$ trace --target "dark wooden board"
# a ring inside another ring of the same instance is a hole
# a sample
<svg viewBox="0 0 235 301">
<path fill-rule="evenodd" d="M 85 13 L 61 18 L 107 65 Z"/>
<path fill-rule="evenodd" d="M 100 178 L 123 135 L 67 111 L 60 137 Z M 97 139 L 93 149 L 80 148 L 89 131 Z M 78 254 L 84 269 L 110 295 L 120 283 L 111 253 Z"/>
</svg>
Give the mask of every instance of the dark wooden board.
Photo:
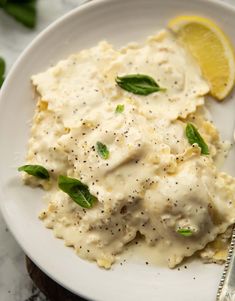
<svg viewBox="0 0 235 301">
<path fill-rule="evenodd" d="M 50 278 L 44 273 L 26 256 L 26 265 L 28 273 L 34 283 L 44 294 L 50 301 L 86 301 L 86 300 L 82 298 L 75 295 L 61 286 Z"/>
</svg>

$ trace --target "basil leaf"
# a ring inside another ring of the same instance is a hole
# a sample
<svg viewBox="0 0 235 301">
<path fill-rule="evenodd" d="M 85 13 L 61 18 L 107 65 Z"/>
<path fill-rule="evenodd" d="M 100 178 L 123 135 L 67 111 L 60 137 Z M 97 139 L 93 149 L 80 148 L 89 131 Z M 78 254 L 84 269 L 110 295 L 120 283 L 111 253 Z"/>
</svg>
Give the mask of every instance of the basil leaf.
<svg viewBox="0 0 235 301">
<path fill-rule="evenodd" d="M 97 151 L 101 158 L 105 159 L 105 160 L 109 158 L 109 151 L 107 147 L 107 146 L 100 142 L 98 142 L 96 143 L 97 149 Z"/>
<path fill-rule="evenodd" d="M 185 228 L 181 228 L 177 230 L 177 234 L 178 233 L 183 236 L 188 237 L 192 236 L 193 234 L 192 230 Z"/>
<path fill-rule="evenodd" d="M 188 142 L 192 145 L 196 143 L 201 149 L 201 154 L 208 155 L 209 155 L 209 150 L 208 145 L 207 145 L 194 125 L 190 123 L 188 123 L 186 127 L 186 135 L 188 139 Z"/>
<path fill-rule="evenodd" d="M 91 208 L 97 200 L 97 198 L 91 194 L 90 194 L 88 186 L 79 181 L 78 179 L 72 178 L 65 176 L 60 175 L 58 180 L 58 184 L 59 188 L 70 196 L 73 200 L 75 202 L 82 207 L 87 208 Z"/>
<path fill-rule="evenodd" d="M 0 77 L 4 76 L 5 72 L 5 62 L 3 58 L 1 56 L 0 59 Z"/>
<path fill-rule="evenodd" d="M 117 106 L 115 110 L 116 113 L 122 113 L 124 110 L 124 105 L 120 104 L 118 105 Z"/>
<path fill-rule="evenodd" d="M 5 3 L 6 5 L 7 0 L 0 0 L 0 7 L 4 5 Z"/>
<path fill-rule="evenodd" d="M 11 0 L 5 1 L 1 0 L 0 4 L 3 10 L 11 16 L 15 18 L 17 21 L 30 28 L 34 28 L 36 24 L 36 16 L 37 18 L 36 9 L 36 0 Z"/>
<path fill-rule="evenodd" d="M 47 169 L 40 165 L 25 165 L 18 168 L 18 171 L 23 171 L 38 178 L 45 179 L 49 179 L 49 177 L 50 177 L 48 172 Z"/>
<path fill-rule="evenodd" d="M 116 79 L 116 83 L 123 89 L 132 93 L 140 95 L 148 95 L 155 92 L 162 91 L 166 91 L 166 89 L 160 88 L 160 87 L 155 81 L 152 77 L 146 75 L 140 74 L 130 74 L 132 75 L 128 75 L 120 77 L 118 76 Z"/>
<path fill-rule="evenodd" d="M 1 87 L 2 86 L 5 79 L 6 78 L 2 77 L 0 79 L 0 89 Z"/>
<path fill-rule="evenodd" d="M 1 87 L 3 83 L 5 78 L 4 79 L 5 69 L 5 63 L 4 59 L 0 57 L 0 87 Z"/>
</svg>

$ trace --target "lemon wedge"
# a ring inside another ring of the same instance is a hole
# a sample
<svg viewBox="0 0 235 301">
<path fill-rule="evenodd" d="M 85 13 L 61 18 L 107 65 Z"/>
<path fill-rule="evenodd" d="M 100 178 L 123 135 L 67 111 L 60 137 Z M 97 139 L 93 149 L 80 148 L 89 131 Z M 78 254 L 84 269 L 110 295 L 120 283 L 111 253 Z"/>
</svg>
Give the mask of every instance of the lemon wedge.
<svg viewBox="0 0 235 301">
<path fill-rule="evenodd" d="M 203 75 L 210 85 L 210 94 L 219 100 L 223 100 L 231 91 L 234 85 L 235 79 L 235 59 L 233 46 L 228 38 L 218 25 L 215 24 L 212 20 L 199 16 L 186 16 L 182 15 L 172 19 L 168 25 L 169 29 L 173 31 L 176 35 L 190 51 L 197 61 L 201 69 Z"/>
</svg>

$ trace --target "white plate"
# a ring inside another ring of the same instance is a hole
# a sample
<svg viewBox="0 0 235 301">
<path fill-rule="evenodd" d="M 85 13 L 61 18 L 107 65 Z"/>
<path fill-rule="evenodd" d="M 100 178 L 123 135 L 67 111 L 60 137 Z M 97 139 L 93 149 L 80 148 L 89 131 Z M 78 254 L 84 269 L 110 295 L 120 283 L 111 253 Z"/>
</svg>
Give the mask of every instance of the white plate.
<svg viewBox="0 0 235 301">
<path fill-rule="evenodd" d="M 182 267 L 180 271 L 154 266 L 146 266 L 143 260 L 137 261 L 131 261 L 121 266 L 116 264 L 110 272 L 100 269 L 94 264 L 81 260 L 71 249 L 64 246 L 62 241 L 55 238 L 50 230 L 46 230 L 43 225 L 37 218 L 38 212 L 44 207 L 41 201 L 42 191 L 23 186 L 16 169 L 23 163 L 29 131 L 29 122 L 32 118 L 35 105 L 29 80 L 31 75 L 46 69 L 52 64 L 74 52 L 96 44 L 99 40 L 106 39 L 118 46 L 123 45 L 131 41 L 142 41 L 146 36 L 155 32 L 166 25 L 168 20 L 177 14 L 201 14 L 215 19 L 235 42 L 234 30 L 235 26 L 235 12 L 231 7 L 211 1 L 201 0 L 105 0 L 94 1 L 72 12 L 56 22 L 42 33 L 26 50 L 15 65 L 5 84 L 1 94 L 0 111 L 0 158 L 1 208 L 6 221 L 10 229 L 22 247 L 37 265 L 51 277 L 67 288 L 76 293 L 92 300 L 107 301 L 141 301 L 145 300 L 152 301 L 160 300 L 169 301 L 214 301 L 218 283 L 222 272 L 222 267 L 215 265 L 205 265 L 194 261 L 186 268 Z M 234 98 L 222 104 L 212 103 L 213 115 L 224 137 L 231 140 L 234 126 L 235 107 Z M 234 149 L 227 161 L 227 170 L 234 174 L 235 168 Z"/>
</svg>

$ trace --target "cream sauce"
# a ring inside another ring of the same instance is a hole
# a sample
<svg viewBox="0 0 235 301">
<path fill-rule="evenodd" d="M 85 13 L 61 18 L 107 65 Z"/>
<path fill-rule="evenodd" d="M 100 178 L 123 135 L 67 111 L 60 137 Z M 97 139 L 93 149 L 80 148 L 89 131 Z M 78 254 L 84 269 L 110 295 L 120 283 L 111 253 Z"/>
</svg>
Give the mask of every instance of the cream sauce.
<svg viewBox="0 0 235 301">
<path fill-rule="evenodd" d="M 218 132 L 211 122 L 206 120 L 199 107 L 204 105 L 204 96 L 209 90 L 208 85 L 202 77 L 200 70 L 191 57 L 168 32 L 162 31 L 158 35 L 151 37 L 142 45 L 130 45 L 118 51 L 114 50 L 110 44 L 101 41 L 97 46 L 74 55 L 46 71 L 32 77 L 33 84 L 39 95 L 38 105 L 33 123 L 27 159 L 27 164 L 40 164 L 47 168 L 52 176 L 49 183 L 36 180 L 29 176 L 24 176 L 30 184 L 42 184 L 48 191 L 45 197 L 49 204 L 47 209 L 40 215 L 48 228 L 52 228 L 56 237 L 64 239 L 67 246 L 73 246 L 81 257 L 96 261 L 101 266 L 109 268 L 118 254 L 124 251 L 127 244 L 133 241 L 139 232 L 144 238 L 144 244 L 148 245 L 157 254 L 164 253 L 169 267 L 173 267 L 205 246 L 228 228 L 235 220 L 235 210 L 234 201 L 235 181 L 232 177 L 218 172 L 215 166 L 216 157 L 223 148 Z M 91 209 L 81 208 L 66 194 L 58 189 L 56 179 L 60 174 L 79 179 L 89 187 L 90 192 L 98 198 L 98 203 Z M 115 82 L 115 77 L 133 73 L 142 73 L 153 77 L 160 86 L 168 90 L 145 96 L 135 95 L 120 88 Z M 185 129 L 187 122 L 193 122 L 197 127 L 209 146 L 211 156 L 201 156 L 199 148 L 195 145 L 191 146 L 185 136 Z M 102 159 L 95 148 L 98 140 L 108 147 L 110 154 L 109 160 Z M 189 228 L 192 232 L 192 236 L 186 238 L 177 232 L 180 228 Z M 124 112 L 117 114 L 114 110 L 118 104 L 125 104 Z"/>
</svg>

